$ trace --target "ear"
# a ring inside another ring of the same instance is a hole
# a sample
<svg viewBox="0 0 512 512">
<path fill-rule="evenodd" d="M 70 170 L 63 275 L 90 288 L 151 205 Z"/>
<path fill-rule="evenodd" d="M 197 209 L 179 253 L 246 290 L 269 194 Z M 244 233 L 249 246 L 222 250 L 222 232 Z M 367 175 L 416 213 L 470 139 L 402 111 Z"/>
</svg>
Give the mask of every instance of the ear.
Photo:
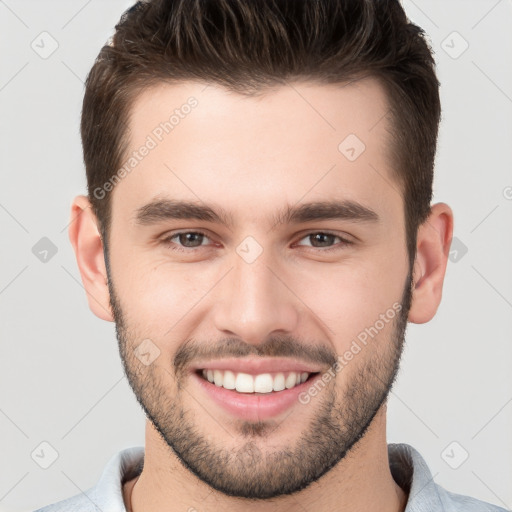
<svg viewBox="0 0 512 512">
<path fill-rule="evenodd" d="M 96 316 L 107 321 L 114 321 L 110 305 L 110 300 L 103 249 L 103 245 L 98 227 L 98 222 L 87 196 L 77 196 L 72 203 L 71 212 L 71 221 L 68 232 L 71 243 L 73 247 L 84 287 L 86 291 L 89 307 Z"/>
<path fill-rule="evenodd" d="M 429 216 L 425 222 L 419 227 L 417 237 L 417 252 L 414 265 L 413 276 L 413 291 L 412 302 L 408 318 L 411 323 L 424 323 L 430 321 L 434 316 L 441 301 L 443 284 L 453 232 L 453 213 L 449 206 L 443 203 L 439 203 L 432 206 Z"/>
</svg>

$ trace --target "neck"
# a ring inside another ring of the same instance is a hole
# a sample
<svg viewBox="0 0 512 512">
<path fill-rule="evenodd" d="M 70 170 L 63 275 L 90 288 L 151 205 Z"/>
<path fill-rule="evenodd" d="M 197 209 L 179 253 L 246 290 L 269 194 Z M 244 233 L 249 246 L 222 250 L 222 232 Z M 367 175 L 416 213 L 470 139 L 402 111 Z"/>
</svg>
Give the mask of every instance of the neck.
<svg viewBox="0 0 512 512">
<path fill-rule="evenodd" d="M 317 481 L 302 491 L 270 500 L 253 501 L 227 496 L 213 489 L 199 479 L 183 466 L 148 420 L 146 424 L 146 439 L 143 471 L 139 477 L 125 484 L 123 492 L 128 512 L 170 512 L 187 510 L 194 511 L 207 510 L 211 511 L 234 512 L 242 509 L 248 512 L 281 512 L 295 508 L 299 502 L 302 510 L 312 511 L 319 510 L 330 512 L 349 510 L 353 512 L 404 512 L 408 496 L 394 481 L 390 472 L 385 429 L 386 413 L 384 405 L 377 414 L 365 435 L 343 460 Z"/>
</svg>

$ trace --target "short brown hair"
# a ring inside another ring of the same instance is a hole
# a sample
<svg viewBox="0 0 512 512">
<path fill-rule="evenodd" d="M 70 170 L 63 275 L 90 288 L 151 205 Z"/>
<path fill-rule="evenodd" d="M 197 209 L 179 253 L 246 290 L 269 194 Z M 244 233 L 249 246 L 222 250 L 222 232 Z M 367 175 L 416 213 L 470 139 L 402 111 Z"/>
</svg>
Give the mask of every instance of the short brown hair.
<svg viewBox="0 0 512 512">
<path fill-rule="evenodd" d="M 98 198 L 96 193 L 121 167 L 129 139 L 128 123 L 130 108 L 136 96 L 144 89 L 160 82 L 176 83 L 190 80 L 214 83 L 241 94 L 253 95 L 275 85 L 286 85 L 287 81 L 298 80 L 329 84 L 340 84 L 364 77 L 377 78 L 386 91 L 390 107 L 391 131 L 390 154 L 394 163 L 393 170 L 403 196 L 408 250 L 412 266 L 415 255 L 417 229 L 426 219 L 430 210 L 434 164 L 441 109 L 434 60 L 423 30 L 408 20 L 398 0 L 150 0 L 137 3 L 122 15 L 112 40 L 102 48 L 87 78 L 81 121 L 81 132 L 89 195 L 105 244 L 110 222 L 110 193 Z"/>
</svg>

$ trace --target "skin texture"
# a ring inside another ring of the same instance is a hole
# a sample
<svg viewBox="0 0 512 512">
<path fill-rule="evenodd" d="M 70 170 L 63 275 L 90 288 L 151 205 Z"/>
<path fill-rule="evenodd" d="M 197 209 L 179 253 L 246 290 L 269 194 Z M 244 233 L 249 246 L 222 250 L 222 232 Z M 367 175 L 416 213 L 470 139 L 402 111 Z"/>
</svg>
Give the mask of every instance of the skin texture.
<svg viewBox="0 0 512 512">
<path fill-rule="evenodd" d="M 257 98 L 246 98 L 212 85 L 189 83 L 157 86 L 140 94 L 132 108 L 129 153 L 140 147 L 156 127 L 193 95 L 199 104 L 114 187 L 109 242 L 110 276 L 106 268 L 97 223 L 86 197 L 80 196 L 73 202 L 70 235 L 92 312 L 108 321 L 116 321 L 121 356 L 131 386 L 147 415 L 145 464 L 141 476 L 124 486 L 125 501 L 133 511 L 215 510 L 293 511 L 299 502 L 304 510 L 403 511 L 407 496 L 391 478 L 387 453 L 385 400 L 398 366 L 406 320 L 417 323 L 429 322 L 439 305 L 453 227 L 452 211 L 446 204 L 433 205 L 429 219 L 418 229 L 417 256 L 411 271 L 406 249 L 403 201 L 387 155 L 388 125 L 386 96 L 377 82 L 369 79 L 343 86 L 296 83 L 276 88 Z M 345 354 L 358 335 L 398 304 L 403 304 L 403 309 L 306 404 L 296 403 L 283 414 L 262 422 L 240 420 L 211 401 L 190 372 L 200 357 L 238 354 L 244 358 L 291 356 L 299 362 L 315 351 L 327 370 L 329 361 Z M 275 225 L 275 214 L 287 205 L 349 199 L 375 211 L 379 221 L 333 219 Z M 137 223 L 136 211 L 156 199 L 186 200 L 224 210 L 232 216 L 232 226 L 203 220 L 161 220 L 151 223 Z M 351 162 L 337 148 L 350 133 L 365 143 L 364 153 Z M 263 251 L 253 262 L 247 263 L 236 249 L 250 235 Z M 150 339 L 159 356 L 148 366 L 134 356 L 142 341 Z M 201 230 L 206 236 L 189 249 L 173 234 Z M 322 244 L 308 236 L 321 231 L 336 235 Z M 407 293 L 412 280 L 410 310 Z"/>
</svg>

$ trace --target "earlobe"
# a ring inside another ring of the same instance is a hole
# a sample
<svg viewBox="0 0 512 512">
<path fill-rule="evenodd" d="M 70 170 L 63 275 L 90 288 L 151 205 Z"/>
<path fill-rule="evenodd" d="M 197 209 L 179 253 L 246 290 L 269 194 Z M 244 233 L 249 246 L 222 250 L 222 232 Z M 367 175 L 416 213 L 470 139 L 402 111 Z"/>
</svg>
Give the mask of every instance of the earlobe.
<svg viewBox="0 0 512 512">
<path fill-rule="evenodd" d="M 417 252 L 413 272 L 413 297 L 408 319 L 414 323 L 424 323 L 430 321 L 434 316 L 441 301 L 443 285 L 453 231 L 453 214 L 449 206 L 443 203 L 439 203 L 432 206 L 430 214 L 426 221 L 419 227 L 417 237 Z"/>
<path fill-rule="evenodd" d="M 73 247 L 90 308 L 93 313 L 100 318 L 109 321 L 114 320 L 112 315 L 103 250 L 103 245 L 97 224 L 97 220 L 87 196 L 77 196 L 72 203 L 71 212 L 71 221 L 68 232 L 71 243 Z"/>
</svg>

